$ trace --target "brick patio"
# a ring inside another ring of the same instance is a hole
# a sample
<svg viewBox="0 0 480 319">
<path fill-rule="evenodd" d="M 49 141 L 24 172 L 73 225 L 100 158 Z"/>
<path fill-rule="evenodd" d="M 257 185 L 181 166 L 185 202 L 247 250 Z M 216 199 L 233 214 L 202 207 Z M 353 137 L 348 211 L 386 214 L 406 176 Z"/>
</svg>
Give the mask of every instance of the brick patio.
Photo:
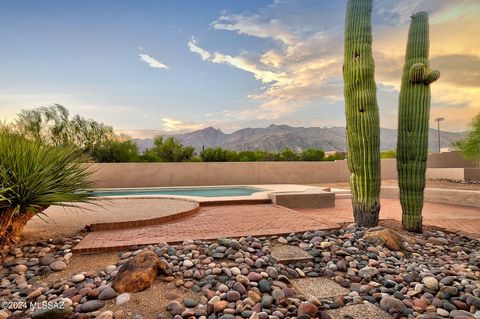
<svg viewBox="0 0 480 319">
<path fill-rule="evenodd" d="M 119 230 L 90 232 L 73 250 L 77 252 L 97 252 L 122 249 L 133 245 L 156 244 L 163 241 L 170 242 L 178 242 L 187 239 L 214 239 L 220 237 L 241 237 L 247 235 L 273 235 L 305 231 L 315 229 L 334 229 L 339 227 L 338 223 L 315 217 L 307 218 L 302 213 L 283 207 L 270 204 L 258 204 L 256 205 L 234 205 L 203 207 L 194 215 L 188 218 L 154 226 Z"/>
<path fill-rule="evenodd" d="M 270 204 L 217 206 L 203 207 L 193 216 L 183 219 L 154 226 L 119 230 L 90 232 L 73 250 L 77 252 L 97 252 L 123 249 L 133 245 L 154 244 L 164 241 L 169 242 L 178 242 L 187 239 L 214 239 L 220 237 L 239 237 L 249 235 L 255 236 L 284 234 L 319 229 L 334 229 L 339 227 L 337 223 L 353 221 L 350 199 L 341 199 L 336 201 L 336 207 L 330 208 L 293 210 Z M 424 208 L 424 224 L 434 226 L 480 239 L 480 209 L 471 207 L 426 202 Z M 401 220 L 401 208 L 398 200 L 382 199 L 381 219 L 392 219 Z"/>
</svg>

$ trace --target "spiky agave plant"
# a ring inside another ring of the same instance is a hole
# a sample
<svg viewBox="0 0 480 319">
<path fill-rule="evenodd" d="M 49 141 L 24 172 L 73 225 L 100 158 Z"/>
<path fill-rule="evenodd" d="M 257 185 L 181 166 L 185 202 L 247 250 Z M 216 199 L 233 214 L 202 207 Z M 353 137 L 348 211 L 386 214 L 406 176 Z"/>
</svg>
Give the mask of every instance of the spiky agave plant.
<svg viewBox="0 0 480 319">
<path fill-rule="evenodd" d="M 397 155 L 397 165 L 401 204 L 403 213 L 402 218 L 403 227 L 409 231 L 422 232 L 422 212 L 424 196 L 426 164 L 428 153 L 428 140 L 430 105 L 430 85 L 440 77 L 440 72 L 436 70 L 431 70 L 429 64 L 429 31 L 428 14 L 423 11 L 412 15 L 409 32 L 399 100 Z"/>
<path fill-rule="evenodd" d="M 92 183 L 88 179 L 90 172 L 87 167 L 81 163 L 82 157 L 77 149 L 70 147 L 55 147 L 47 146 L 39 141 L 30 140 L 17 133 L 13 132 L 3 125 L 0 125 L 0 245 L 7 244 L 17 239 L 27 222 L 37 214 L 42 214 L 49 205 L 75 206 L 79 202 L 89 202 L 93 200 L 88 193 L 81 191 L 92 187 Z"/>
<path fill-rule="evenodd" d="M 380 204 L 379 198 L 380 192 L 380 137 L 379 114 L 376 96 L 376 87 L 374 79 L 374 61 L 372 55 L 372 41 L 371 22 L 372 0 L 348 0 L 345 30 L 344 64 L 343 69 L 345 102 L 346 106 L 346 120 L 347 124 L 346 131 L 348 151 L 348 164 L 350 172 L 350 183 L 352 194 L 352 203 L 355 222 L 362 226 L 377 226 L 379 218 Z"/>
</svg>

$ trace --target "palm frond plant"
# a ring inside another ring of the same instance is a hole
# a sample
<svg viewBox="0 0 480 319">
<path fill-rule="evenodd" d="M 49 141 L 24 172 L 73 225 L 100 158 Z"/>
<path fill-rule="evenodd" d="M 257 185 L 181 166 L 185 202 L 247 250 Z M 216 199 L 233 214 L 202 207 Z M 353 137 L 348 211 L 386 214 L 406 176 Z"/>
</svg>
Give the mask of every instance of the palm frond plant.
<svg viewBox="0 0 480 319">
<path fill-rule="evenodd" d="M 49 146 L 38 140 L 30 140 L 18 133 L 13 132 L 4 125 L 0 125 L 0 242 L 1 246 L 8 244 L 18 239 L 21 232 L 29 220 L 37 214 L 44 214 L 44 210 L 51 205 L 74 206 L 81 202 L 90 202 L 94 199 L 85 190 L 93 187 L 88 178 L 90 174 L 89 168 L 82 163 L 81 151 L 73 147 L 59 147 Z"/>
</svg>

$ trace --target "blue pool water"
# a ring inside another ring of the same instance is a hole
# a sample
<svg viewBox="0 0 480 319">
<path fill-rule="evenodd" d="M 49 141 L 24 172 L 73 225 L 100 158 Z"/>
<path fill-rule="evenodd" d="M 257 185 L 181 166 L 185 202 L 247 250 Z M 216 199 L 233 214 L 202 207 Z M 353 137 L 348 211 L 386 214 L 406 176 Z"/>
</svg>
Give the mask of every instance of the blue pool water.
<svg viewBox="0 0 480 319">
<path fill-rule="evenodd" d="M 241 186 L 237 187 L 208 187 L 176 188 L 164 188 L 160 189 L 144 188 L 130 189 L 108 190 L 92 191 L 93 196 L 121 196 L 144 195 L 181 195 L 205 197 L 219 197 L 242 196 L 248 196 L 254 193 L 264 191 L 266 190 L 263 189 L 252 187 Z"/>
</svg>

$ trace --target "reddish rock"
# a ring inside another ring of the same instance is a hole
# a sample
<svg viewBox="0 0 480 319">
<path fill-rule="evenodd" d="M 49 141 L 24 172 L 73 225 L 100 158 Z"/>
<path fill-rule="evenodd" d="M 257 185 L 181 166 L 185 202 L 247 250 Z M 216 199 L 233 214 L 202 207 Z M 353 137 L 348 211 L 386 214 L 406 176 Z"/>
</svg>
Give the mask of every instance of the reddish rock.
<svg viewBox="0 0 480 319">
<path fill-rule="evenodd" d="M 420 309 L 424 310 L 428 307 L 428 303 L 425 299 L 421 298 L 418 298 L 413 300 L 413 305 L 420 308 Z"/>
<path fill-rule="evenodd" d="M 228 307 L 228 301 L 224 300 L 220 300 L 214 304 L 214 312 L 217 313 L 223 312 L 224 309 Z"/>
<path fill-rule="evenodd" d="M 310 303 L 301 303 L 298 309 L 298 315 L 308 315 L 313 318 L 317 316 L 318 310 L 317 306 L 314 305 Z"/>
<path fill-rule="evenodd" d="M 254 272 L 250 272 L 247 276 L 247 277 L 250 281 L 257 282 L 264 278 L 263 277 L 261 274 Z"/>
<path fill-rule="evenodd" d="M 77 303 L 81 301 L 79 300 L 81 300 L 83 296 L 79 294 L 77 295 L 76 295 L 70 298 L 72 302 L 73 303 Z"/>
<path fill-rule="evenodd" d="M 79 294 L 82 296 L 86 296 L 91 290 L 92 292 L 92 288 L 84 288 L 80 289 Z"/>
<path fill-rule="evenodd" d="M 96 289 L 92 289 L 90 292 L 89 291 L 87 295 L 89 299 L 97 299 L 99 294 L 100 294 L 100 290 L 98 288 L 94 288 Z"/>
<path fill-rule="evenodd" d="M 131 292 L 129 293 L 142 291 L 148 288 L 154 283 L 159 272 L 166 270 L 167 264 L 159 259 L 156 254 L 150 251 L 143 251 L 128 261 L 119 271 L 113 283 L 112 287 L 113 287 L 117 293 Z"/>
<path fill-rule="evenodd" d="M 462 310 L 470 311 L 469 310 L 470 307 L 465 303 L 459 300 L 453 300 L 452 303 L 458 308 Z"/>
<path fill-rule="evenodd" d="M 388 228 L 377 227 L 371 229 L 366 232 L 363 238 L 369 242 L 377 245 L 381 245 L 386 247 L 391 250 L 400 251 L 403 242 L 413 243 L 413 239 L 406 236 L 404 236 L 393 230 Z"/>
<path fill-rule="evenodd" d="M 258 313 L 262 311 L 262 305 L 259 303 L 258 303 L 252 308 L 252 312 L 253 311 Z"/>
</svg>

